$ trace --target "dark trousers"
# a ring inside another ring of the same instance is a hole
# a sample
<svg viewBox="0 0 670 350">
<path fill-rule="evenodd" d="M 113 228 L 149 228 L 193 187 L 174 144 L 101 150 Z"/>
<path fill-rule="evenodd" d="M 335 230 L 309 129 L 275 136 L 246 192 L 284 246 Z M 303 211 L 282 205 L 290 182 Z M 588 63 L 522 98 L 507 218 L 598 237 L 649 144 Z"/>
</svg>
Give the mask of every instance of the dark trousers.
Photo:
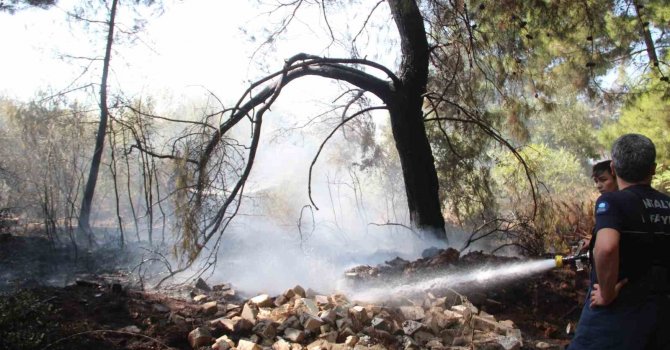
<svg viewBox="0 0 670 350">
<path fill-rule="evenodd" d="M 570 350 L 601 350 L 605 349 L 618 350 L 636 350 L 667 349 L 663 348 L 649 347 L 656 334 L 665 333 L 666 338 L 670 329 L 659 329 L 659 318 L 660 311 L 658 297 L 633 297 L 629 295 L 619 298 L 609 306 L 590 308 L 590 289 L 576 330 L 574 338 L 568 348 Z"/>
<path fill-rule="evenodd" d="M 645 350 L 670 350 L 670 295 L 659 296 L 658 305 L 657 325 L 652 335 L 652 338 Z"/>
</svg>

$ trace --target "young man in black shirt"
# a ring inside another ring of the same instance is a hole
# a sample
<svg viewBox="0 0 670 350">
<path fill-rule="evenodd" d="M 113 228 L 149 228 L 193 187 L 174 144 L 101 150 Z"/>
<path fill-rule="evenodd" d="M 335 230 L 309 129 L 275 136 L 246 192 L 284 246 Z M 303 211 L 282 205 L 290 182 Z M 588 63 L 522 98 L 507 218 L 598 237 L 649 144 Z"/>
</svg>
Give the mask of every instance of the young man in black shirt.
<svg viewBox="0 0 670 350">
<path fill-rule="evenodd" d="M 568 349 L 574 350 L 589 349 L 670 349 L 667 339 L 661 339 L 669 332 L 667 318 L 668 268 L 670 261 L 670 198 L 649 186 L 655 171 L 655 147 L 647 137 L 637 134 L 626 134 L 617 139 L 612 146 L 612 170 L 616 174 L 619 191 L 602 194 L 597 200 L 595 210 L 596 220 L 595 235 L 591 242 L 590 250 L 592 258 L 591 284 L 586 302 L 582 312 L 575 336 Z"/>
</svg>

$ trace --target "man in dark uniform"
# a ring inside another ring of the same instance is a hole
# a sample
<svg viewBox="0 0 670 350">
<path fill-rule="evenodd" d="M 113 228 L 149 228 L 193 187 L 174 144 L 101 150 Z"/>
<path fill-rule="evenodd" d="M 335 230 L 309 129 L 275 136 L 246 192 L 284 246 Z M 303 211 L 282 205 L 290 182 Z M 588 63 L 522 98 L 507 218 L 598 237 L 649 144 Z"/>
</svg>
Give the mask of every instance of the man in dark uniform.
<svg viewBox="0 0 670 350">
<path fill-rule="evenodd" d="M 670 197 L 655 190 L 650 186 L 655 170 L 655 159 L 656 153 L 654 145 L 647 137 L 637 134 L 626 134 L 617 139 L 612 146 L 612 169 L 616 176 L 620 191 L 605 193 L 598 198 L 595 210 L 596 220 L 595 235 L 590 248 L 592 260 L 591 284 L 575 335 L 569 349 L 573 350 L 590 349 L 670 349 L 667 336 L 670 331 L 667 312 L 668 270 L 670 263 Z"/>
</svg>

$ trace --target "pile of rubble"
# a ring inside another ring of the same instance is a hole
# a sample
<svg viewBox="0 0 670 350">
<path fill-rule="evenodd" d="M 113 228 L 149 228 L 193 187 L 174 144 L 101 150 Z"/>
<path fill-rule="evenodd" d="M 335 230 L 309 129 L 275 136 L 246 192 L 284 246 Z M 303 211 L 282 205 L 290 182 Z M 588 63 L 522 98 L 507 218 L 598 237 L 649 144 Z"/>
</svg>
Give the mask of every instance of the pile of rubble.
<svg viewBox="0 0 670 350">
<path fill-rule="evenodd" d="M 436 296 L 428 292 L 423 300 L 406 300 L 389 305 L 373 305 L 350 301 L 342 294 L 322 295 L 296 286 L 275 297 L 264 294 L 236 303 L 228 302 L 234 293 L 229 286 L 215 286 L 209 291 L 194 296 L 193 301 L 200 304 L 199 316 L 208 314 L 210 319 L 192 330 L 187 337 L 193 349 L 219 349 L 259 350 L 271 348 L 277 350 L 302 349 L 361 349 L 366 348 L 385 349 L 520 349 L 523 345 L 521 333 L 511 321 L 498 321 L 491 315 L 479 310 L 457 294 Z M 170 321 L 179 324 L 193 324 L 193 319 L 188 319 L 177 311 L 170 313 Z"/>
</svg>

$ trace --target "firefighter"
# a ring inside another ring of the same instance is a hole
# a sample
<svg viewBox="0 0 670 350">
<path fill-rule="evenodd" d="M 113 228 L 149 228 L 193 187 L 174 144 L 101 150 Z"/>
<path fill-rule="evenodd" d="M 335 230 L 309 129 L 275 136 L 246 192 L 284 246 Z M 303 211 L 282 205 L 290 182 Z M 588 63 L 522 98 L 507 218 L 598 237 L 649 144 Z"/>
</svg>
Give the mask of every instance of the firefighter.
<svg viewBox="0 0 670 350">
<path fill-rule="evenodd" d="M 616 177 L 611 169 L 611 160 L 607 160 L 596 163 L 592 168 L 592 176 L 591 176 L 595 183 L 596 187 L 600 194 L 608 192 L 612 192 L 618 190 L 616 179 Z"/>
<path fill-rule="evenodd" d="M 670 349 L 670 344 L 660 336 L 667 336 L 668 331 L 667 314 L 668 270 L 670 255 L 670 197 L 653 189 L 650 184 L 655 171 L 655 146 L 647 137 L 637 134 L 627 134 L 618 138 L 613 144 L 611 169 L 616 176 L 619 191 L 604 193 L 596 200 L 595 211 L 596 221 L 595 234 L 589 248 L 592 265 L 590 286 L 575 335 L 568 349 L 574 350 L 591 349 Z"/>
</svg>

